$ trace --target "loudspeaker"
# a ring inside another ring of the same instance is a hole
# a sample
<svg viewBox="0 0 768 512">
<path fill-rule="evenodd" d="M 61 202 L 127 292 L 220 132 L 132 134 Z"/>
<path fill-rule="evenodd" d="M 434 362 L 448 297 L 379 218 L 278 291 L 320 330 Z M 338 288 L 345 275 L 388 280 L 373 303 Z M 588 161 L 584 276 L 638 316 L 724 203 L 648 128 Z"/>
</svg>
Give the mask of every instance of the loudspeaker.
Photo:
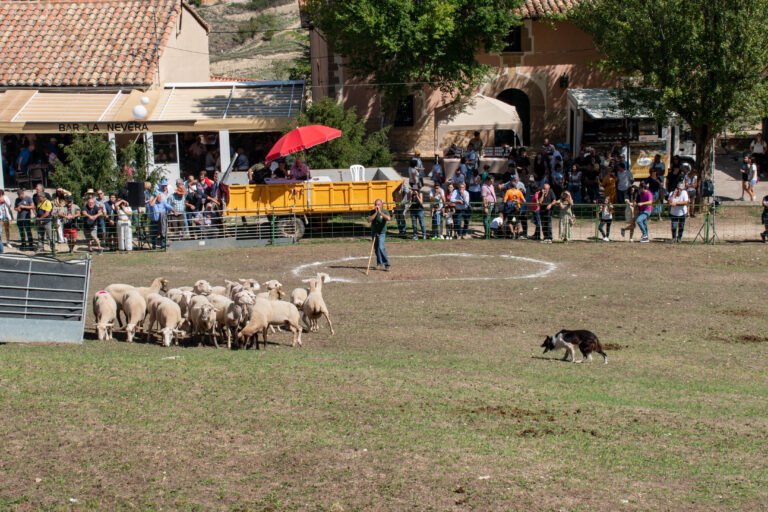
<svg viewBox="0 0 768 512">
<path fill-rule="evenodd" d="M 144 206 L 144 182 L 128 182 L 126 186 L 128 190 L 128 200 L 129 204 L 133 209 Z"/>
</svg>

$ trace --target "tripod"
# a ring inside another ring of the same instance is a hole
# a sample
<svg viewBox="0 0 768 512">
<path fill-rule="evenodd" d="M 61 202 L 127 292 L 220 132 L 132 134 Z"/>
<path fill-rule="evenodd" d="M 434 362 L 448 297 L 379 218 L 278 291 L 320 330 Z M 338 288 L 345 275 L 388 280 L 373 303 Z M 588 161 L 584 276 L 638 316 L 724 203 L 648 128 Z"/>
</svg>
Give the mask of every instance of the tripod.
<svg viewBox="0 0 768 512">
<path fill-rule="evenodd" d="M 716 232 L 716 209 L 717 201 L 713 200 L 706 208 L 705 216 L 705 220 L 698 233 L 691 243 L 695 243 L 700 238 L 705 243 L 711 243 L 713 246 L 717 241 L 721 241 Z M 711 228 L 711 238 L 710 235 L 710 226 Z"/>
<path fill-rule="evenodd" d="M 700 237 L 704 243 L 711 243 L 713 246 L 717 241 L 721 241 L 716 232 L 716 207 L 720 204 L 715 195 L 710 197 L 710 203 L 706 206 L 705 221 L 692 243 L 695 243 Z M 715 140 L 713 137 L 711 147 L 711 174 L 713 189 L 715 189 L 716 184 L 715 179 L 716 175 L 715 144 Z M 711 226 L 711 239 L 710 236 L 710 224 Z"/>
</svg>

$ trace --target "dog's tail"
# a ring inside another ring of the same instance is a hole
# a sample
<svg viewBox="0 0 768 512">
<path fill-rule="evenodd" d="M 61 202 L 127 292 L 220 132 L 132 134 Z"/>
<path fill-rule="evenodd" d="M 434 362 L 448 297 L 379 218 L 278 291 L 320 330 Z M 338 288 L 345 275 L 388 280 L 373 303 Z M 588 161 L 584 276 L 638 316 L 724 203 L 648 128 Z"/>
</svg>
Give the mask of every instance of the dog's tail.
<svg viewBox="0 0 768 512">
<path fill-rule="evenodd" d="M 598 341 L 596 339 L 596 349 L 595 351 L 599 354 L 603 356 L 604 360 L 604 364 L 607 364 L 608 358 L 605 352 L 604 351 L 602 344 Z"/>
</svg>

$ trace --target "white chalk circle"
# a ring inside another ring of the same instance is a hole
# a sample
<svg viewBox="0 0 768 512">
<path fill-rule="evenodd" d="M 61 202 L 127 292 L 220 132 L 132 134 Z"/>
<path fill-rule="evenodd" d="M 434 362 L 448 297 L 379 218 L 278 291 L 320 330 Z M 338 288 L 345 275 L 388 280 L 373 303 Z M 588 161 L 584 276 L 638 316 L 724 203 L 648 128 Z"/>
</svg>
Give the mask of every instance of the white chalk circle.
<svg viewBox="0 0 768 512">
<path fill-rule="evenodd" d="M 480 281 L 526 279 L 532 279 L 544 277 L 558 268 L 555 263 L 531 258 L 504 254 L 500 255 L 490 255 L 462 253 L 438 253 L 440 254 L 390 256 L 390 260 L 444 257 L 456 257 L 480 259 L 487 258 L 499 258 L 518 261 L 539 267 L 538 271 L 520 275 L 510 275 L 462 277 L 450 277 L 398 280 L 379 280 L 367 278 L 363 279 L 356 279 L 333 276 L 329 268 L 331 265 L 358 260 L 368 260 L 367 256 L 353 256 L 331 260 L 318 261 L 297 266 L 292 271 L 293 275 L 299 278 L 313 277 L 318 271 L 325 270 L 331 277 L 331 281 L 338 282 L 363 284 L 374 283 L 392 283 L 422 281 Z"/>
</svg>

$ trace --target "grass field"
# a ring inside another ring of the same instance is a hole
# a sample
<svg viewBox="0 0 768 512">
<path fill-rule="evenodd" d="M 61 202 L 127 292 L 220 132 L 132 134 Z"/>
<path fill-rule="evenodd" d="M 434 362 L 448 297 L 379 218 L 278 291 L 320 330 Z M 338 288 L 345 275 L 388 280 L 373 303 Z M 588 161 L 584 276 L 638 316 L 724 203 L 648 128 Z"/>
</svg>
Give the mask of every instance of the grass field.
<svg viewBox="0 0 768 512">
<path fill-rule="evenodd" d="M 141 285 L 162 274 L 176 287 L 205 277 L 218 284 L 226 277 L 278 278 L 289 290 L 300 283 L 294 267 L 320 261 L 299 271 L 304 277 L 321 268 L 348 282 L 331 282 L 323 288 L 337 334 L 331 338 L 325 324 L 318 334 L 304 334 L 304 348 L 291 349 L 289 333 L 272 334 L 268 350 L 233 351 L 87 340 L 83 346 L 0 346 L 0 509 L 207 510 L 764 510 L 768 494 L 768 420 L 765 413 L 768 394 L 768 317 L 765 304 L 767 249 L 761 245 L 680 246 L 576 243 L 571 245 L 482 241 L 388 244 L 394 271 L 363 274 L 369 247 L 367 243 L 319 244 L 222 252 L 107 255 L 95 258 L 92 291 L 118 281 Z M 564 328 L 592 328 L 608 348 L 609 365 L 562 363 L 539 348 L 545 334 Z"/>
</svg>

